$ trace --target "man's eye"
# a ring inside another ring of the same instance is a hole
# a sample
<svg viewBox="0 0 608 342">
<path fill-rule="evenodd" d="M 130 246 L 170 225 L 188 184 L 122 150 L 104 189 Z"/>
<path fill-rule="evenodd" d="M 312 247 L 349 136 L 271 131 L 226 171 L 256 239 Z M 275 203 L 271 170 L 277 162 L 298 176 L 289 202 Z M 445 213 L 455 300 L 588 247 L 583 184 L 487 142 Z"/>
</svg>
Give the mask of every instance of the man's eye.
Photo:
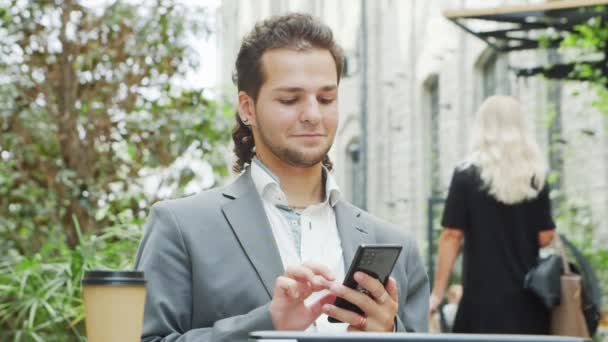
<svg viewBox="0 0 608 342">
<path fill-rule="evenodd" d="M 283 104 L 288 105 L 295 104 L 297 100 L 297 98 L 293 98 L 289 99 L 279 99 L 279 102 Z"/>
<path fill-rule="evenodd" d="M 335 98 L 323 98 L 319 99 L 319 102 L 323 104 L 332 104 L 330 103 L 334 102 Z"/>
</svg>

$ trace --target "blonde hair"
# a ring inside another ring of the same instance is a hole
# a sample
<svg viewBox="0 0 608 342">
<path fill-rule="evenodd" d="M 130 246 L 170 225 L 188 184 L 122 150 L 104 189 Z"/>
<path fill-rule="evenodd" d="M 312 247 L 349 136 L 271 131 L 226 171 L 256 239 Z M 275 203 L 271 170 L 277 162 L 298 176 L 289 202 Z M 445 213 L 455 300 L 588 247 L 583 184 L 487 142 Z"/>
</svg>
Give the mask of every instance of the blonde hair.
<svg viewBox="0 0 608 342">
<path fill-rule="evenodd" d="M 471 143 L 471 152 L 462 167 L 473 165 L 477 167 L 483 184 L 489 193 L 499 201 L 508 204 L 515 204 L 527 199 L 535 198 L 542 189 L 544 185 L 547 172 L 547 168 L 539 148 L 530 131 L 520 104 L 515 98 L 506 96 L 491 96 L 484 101 L 477 112 Z"/>
</svg>

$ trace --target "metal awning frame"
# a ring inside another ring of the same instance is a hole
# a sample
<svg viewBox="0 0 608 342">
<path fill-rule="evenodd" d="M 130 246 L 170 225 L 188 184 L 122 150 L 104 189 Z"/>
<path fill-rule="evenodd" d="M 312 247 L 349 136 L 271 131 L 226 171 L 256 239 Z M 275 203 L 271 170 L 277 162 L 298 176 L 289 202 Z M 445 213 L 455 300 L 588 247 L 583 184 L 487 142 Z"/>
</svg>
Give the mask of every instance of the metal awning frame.
<svg viewBox="0 0 608 342">
<path fill-rule="evenodd" d="M 560 0 L 536 4 L 514 5 L 483 9 L 444 11 L 444 16 L 467 32 L 476 36 L 498 52 L 506 52 L 536 49 L 540 47 L 547 48 L 555 48 L 559 47 L 565 35 L 575 30 L 576 25 L 583 24 L 591 18 L 600 16 L 608 22 L 608 0 Z M 518 75 L 524 77 L 542 74 L 549 78 L 581 80 L 575 76 L 570 76 L 570 71 L 574 70 L 574 64 L 559 64 L 553 66 L 555 70 L 551 70 L 551 67 L 541 67 L 526 69 L 515 69 Z M 467 23 L 472 20 L 477 20 L 510 24 L 514 27 L 504 29 L 477 30 Z M 608 43 L 602 60 L 590 61 L 590 64 L 602 67 L 604 75 L 608 75 Z M 543 44 L 540 37 L 531 37 L 529 33 L 535 30 L 553 30 L 552 34 Z"/>
<path fill-rule="evenodd" d="M 601 16 L 608 21 L 608 11 L 599 11 L 599 6 L 608 6 L 608 0 L 560 0 L 537 4 L 505 6 L 494 8 L 471 10 L 452 10 L 444 11 L 444 16 L 466 31 L 478 37 L 498 51 L 504 52 L 538 48 L 540 43 L 537 39 L 510 36 L 511 33 L 519 32 L 524 33 L 533 30 L 545 30 L 552 29 L 558 32 L 566 33 L 574 31 L 575 26 L 587 22 L 590 18 Z M 514 25 L 514 28 L 485 31 L 476 31 L 465 23 L 469 20 L 480 20 L 505 23 Z M 549 43 L 555 47 L 559 45 L 561 39 L 557 37 Z M 503 45 L 495 43 L 491 40 L 501 41 Z M 520 44 L 509 45 L 510 41 Z"/>
</svg>

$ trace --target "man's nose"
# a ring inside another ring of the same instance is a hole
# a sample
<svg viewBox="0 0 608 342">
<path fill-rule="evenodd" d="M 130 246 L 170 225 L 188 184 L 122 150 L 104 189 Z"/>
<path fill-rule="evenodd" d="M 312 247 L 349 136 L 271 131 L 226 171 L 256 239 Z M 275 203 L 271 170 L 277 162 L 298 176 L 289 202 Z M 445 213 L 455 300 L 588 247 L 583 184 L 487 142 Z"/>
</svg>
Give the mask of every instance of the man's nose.
<svg viewBox="0 0 608 342">
<path fill-rule="evenodd" d="M 321 110 L 320 108 L 320 104 L 316 96 L 311 96 L 306 103 L 301 114 L 301 120 L 306 121 L 311 123 L 315 123 L 319 122 L 322 116 Z"/>
</svg>

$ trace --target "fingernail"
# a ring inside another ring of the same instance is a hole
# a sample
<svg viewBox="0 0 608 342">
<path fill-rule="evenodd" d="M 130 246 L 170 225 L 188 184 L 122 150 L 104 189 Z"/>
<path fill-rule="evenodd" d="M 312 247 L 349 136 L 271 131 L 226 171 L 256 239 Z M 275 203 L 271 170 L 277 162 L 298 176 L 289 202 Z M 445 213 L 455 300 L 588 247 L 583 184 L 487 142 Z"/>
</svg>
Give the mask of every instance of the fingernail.
<svg viewBox="0 0 608 342">
<path fill-rule="evenodd" d="M 325 313 L 329 313 L 334 307 L 333 305 L 329 304 L 325 304 L 323 307 L 323 312 Z"/>
<path fill-rule="evenodd" d="M 313 279 L 313 285 L 320 286 L 326 286 L 328 283 L 325 279 L 319 276 L 315 276 Z"/>
<path fill-rule="evenodd" d="M 364 277 L 363 273 L 359 272 L 356 272 L 354 276 L 355 280 L 359 282 L 362 281 L 363 281 Z"/>
</svg>

